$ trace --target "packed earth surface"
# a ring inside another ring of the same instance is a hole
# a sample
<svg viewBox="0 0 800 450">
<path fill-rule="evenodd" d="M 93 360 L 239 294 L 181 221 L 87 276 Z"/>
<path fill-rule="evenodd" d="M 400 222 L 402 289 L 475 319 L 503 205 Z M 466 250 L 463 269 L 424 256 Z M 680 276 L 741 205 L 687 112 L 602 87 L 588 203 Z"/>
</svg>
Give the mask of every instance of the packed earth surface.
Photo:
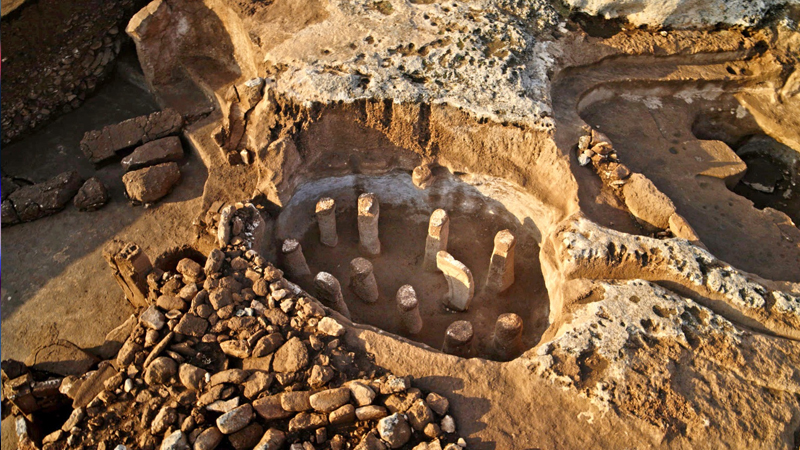
<svg viewBox="0 0 800 450">
<path fill-rule="evenodd" d="M 403 0 L 215 0 L 93 1 L 3 0 L 2 173 L 2 445 L 4 449 L 168 450 L 333 449 L 788 449 L 800 449 L 800 94 L 800 3 L 796 0 L 743 1 Z"/>
</svg>

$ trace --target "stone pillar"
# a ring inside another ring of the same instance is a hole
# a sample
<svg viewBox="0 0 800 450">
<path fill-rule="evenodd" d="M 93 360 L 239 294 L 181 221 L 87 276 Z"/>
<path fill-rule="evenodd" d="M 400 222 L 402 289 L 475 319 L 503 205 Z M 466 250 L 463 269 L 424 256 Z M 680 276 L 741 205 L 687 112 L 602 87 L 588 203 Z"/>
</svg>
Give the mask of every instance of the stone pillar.
<svg viewBox="0 0 800 450">
<path fill-rule="evenodd" d="M 437 253 L 440 251 L 446 251 L 449 234 L 449 215 L 442 209 L 437 209 L 430 216 L 423 266 L 424 270 L 431 272 L 437 271 Z"/>
<path fill-rule="evenodd" d="M 446 330 L 442 350 L 446 353 L 462 357 L 468 357 L 472 356 L 472 350 L 473 328 L 471 322 L 461 320 L 453 322 Z"/>
<path fill-rule="evenodd" d="M 286 267 L 291 275 L 297 277 L 306 276 L 311 274 L 302 250 L 300 243 L 294 239 L 288 239 L 283 242 L 282 249 Z"/>
<path fill-rule="evenodd" d="M 218 240 L 218 245 L 223 248 L 229 244 L 232 236 L 231 224 L 231 220 L 236 210 L 235 205 L 227 205 L 220 213 L 217 236 Z"/>
<path fill-rule="evenodd" d="M 331 274 L 326 272 L 319 272 L 314 279 L 314 283 L 318 291 L 318 295 L 323 303 L 341 314 L 350 320 L 350 312 L 343 298 L 340 282 Z"/>
<path fill-rule="evenodd" d="M 499 359 L 504 360 L 510 360 L 518 356 L 522 351 L 522 343 L 523 321 L 519 315 L 512 313 L 506 313 L 499 316 L 496 322 L 494 330 L 493 343 L 495 351 Z"/>
<path fill-rule="evenodd" d="M 316 215 L 319 227 L 320 235 L 320 243 L 329 247 L 335 247 L 338 243 L 338 238 L 336 225 L 335 202 L 333 198 L 324 197 L 319 200 L 316 205 Z"/>
<path fill-rule="evenodd" d="M 103 255 L 107 263 L 112 269 L 114 278 L 122 289 L 126 298 L 136 308 L 141 308 L 149 306 L 147 299 L 148 291 L 147 276 L 153 269 L 150 259 L 136 244 L 128 243 L 115 239 L 104 247 Z"/>
<path fill-rule="evenodd" d="M 358 257 L 351 261 L 350 265 L 351 275 L 351 286 L 355 294 L 362 300 L 367 303 L 375 303 L 379 295 L 378 288 L 373 271 L 373 266 L 371 262 L 364 258 Z"/>
<path fill-rule="evenodd" d="M 400 287 L 396 295 L 396 301 L 401 323 L 403 327 L 408 333 L 413 335 L 417 334 L 421 331 L 423 324 L 418 306 L 418 300 L 414 288 L 410 285 L 405 285 Z"/>
<path fill-rule="evenodd" d="M 427 189 L 433 183 L 434 179 L 432 172 L 429 165 L 424 164 L 419 166 L 415 167 L 412 173 L 412 182 L 417 188 L 422 189 Z"/>
<path fill-rule="evenodd" d="M 376 195 L 372 193 L 364 193 L 358 197 L 358 225 L 360 245 L 363 252 L 370 256 L 376 256 L 380 254 L 381 244 L 380 245 L 378 224 L 379 218 L 379 203 Z"/>
<path fill-rule="evenodd" d="M 485 286 L 486 292 L 490 294 L 498 294 L 509 288 L 513 283 L 515 278 L 514 273 L 514 253 L 516 240 L 509 230 L 502 230 L 495 235 L 494 242 L 494 249 L 491 258 Z"/>
<path fill-rule="evenodd" d="M 448 308 L 460 311 L 466 311 L 469 307 L 474 295 L 474 284 L 471 272 L 464 264 L 456 260 L 448 253 L 444 251 L 437 252 L 437 268 L 442 271 L 448 284 L 448 294 L 444 297 L 442 301 Z"/>
</svg>

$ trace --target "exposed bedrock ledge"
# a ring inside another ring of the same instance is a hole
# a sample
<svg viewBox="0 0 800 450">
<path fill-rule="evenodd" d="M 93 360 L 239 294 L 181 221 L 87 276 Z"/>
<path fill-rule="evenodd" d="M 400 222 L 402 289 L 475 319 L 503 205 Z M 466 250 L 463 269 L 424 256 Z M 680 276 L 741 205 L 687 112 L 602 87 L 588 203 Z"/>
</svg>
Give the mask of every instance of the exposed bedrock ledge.
<svg viewBox="0 0 800 450">
<path fill-rule="evenodd" d="M 786 6 L 799 4 L 797 0 L 769 0 L 759 1 L 735 0 L 675 0 L 667 1 L 645 0 L 563 0 L 572 10 L 609 19 L 621 19 L 637 26 L 688 28 L 706 28 L 718 25 L 734 26 L 755 26 L 772 10 Z"/>
<path fill-rule="evenodd" d="M 719 260 L 705 250 L 680 239 L 657 239 L 626 234 L 604 228 L 582 217 L 576 217 L 566 220 L 543 246 L 543 250 L 553 249 L 561 272 L 566 279 L 611 279 L 626 280 L 639 278 L 654 281 L 672 290 L 695 298 L 698 302 L 731 320 L 755 329 L 796 340 L 800 338 L 800 287 L 796 284 L 776 284 L 738 270 Z M 557 313 L 563 309 L 550 308 Z"/>
</svg>

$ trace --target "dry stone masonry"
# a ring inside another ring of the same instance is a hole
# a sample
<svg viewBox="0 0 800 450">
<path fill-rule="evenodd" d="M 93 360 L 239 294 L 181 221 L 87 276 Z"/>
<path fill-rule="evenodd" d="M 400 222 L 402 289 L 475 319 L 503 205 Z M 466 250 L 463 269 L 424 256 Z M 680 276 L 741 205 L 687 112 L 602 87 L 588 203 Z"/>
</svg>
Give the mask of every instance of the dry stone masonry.
<svg viewBox="0 0 800 450">
<path fill-rule="evenodd" d="M 314 298 L 283 277 L 283 273 L 241 243 L 213 249 L 203 263 L 186 258 L 180 260 L 175 271 L 156 269 L 136 245 L 119 243 L 113 260 L 117 271 L 126 266 L 117 278 L 140 290 L 137 280 L 148 279 L 142 313 L 129 324 L 114 359 L 100 362 L 91 357 L 78 366 L 83 351 L 65 342 L 60 357 L 51 357 L 54 365 L 46 365 L 44 354 L 26 364 L 11 360 L 2 362 L 3 391 L 20 416 L 19 442 L 29 448 L 59 449 L 67 447 L 109 445 L 148 449 L 213 449 L 219 446 L 247 449 L 285 448 L 291 445 L 303 448 L 398 448 L 403 445 L 444 445 L 458 441 L 444 397 L 414 388 L 411 379 L 386 374 L 348 349 L 343 339 L 347 329 Z M 62 426 L 34 444 L 29 427 L 40 426 L 30 413 L 70 408 L 72 412 Z M 339 289 L 337 280 L 322 276 L 326 288 Z"/>
</svg>

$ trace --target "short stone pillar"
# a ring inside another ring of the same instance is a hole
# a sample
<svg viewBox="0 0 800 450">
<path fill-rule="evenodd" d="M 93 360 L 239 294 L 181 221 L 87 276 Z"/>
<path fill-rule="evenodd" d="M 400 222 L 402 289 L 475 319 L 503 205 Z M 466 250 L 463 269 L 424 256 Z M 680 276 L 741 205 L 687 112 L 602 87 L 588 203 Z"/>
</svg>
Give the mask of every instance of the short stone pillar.
<svg viewBox="0 0 800 450">
<path fill-rule="evenodd" d="M 338 243 L 338 239 L 336 223 L 335 204 L 335 200 L 328 197 L 324 197 L 317 202 L 315 211 L 320 233 L 320 242 L 329 247 L 335 247 Z"/>
<path fill-rule="evenodd" d="M 323 303 L 341 314 L 350 320 L 350 313 L 347 305 L 344 300 L 339 281 L 331 274 L 325 272 L 319 272 L 314 279 L 314 283 L 318 291 L 318 295 Z"/>
<path fill-rule="evenodd" d="M 379 203 L 376 195 L 372 193 L 364 193 L 359 196 L 358 201 L 358 216 L 357 220 L 358 226 L 360 246 L 362 251 L 370 256 L 376 256 L 380 254 L 381 246 L 379 238 L 379 229 L 378 225 L 379 217 Z"/>
<path fill-rule="evenodd" d="M 514 271 L 514 257 L 516 240 L 509 230 L 502 230 L 495 235 L 494 242 L 494 247 L 490 262 L 485 288 L 486 292 L 490 294 L 498 294 L 509 288 L 513 283 L 515 278 Z"/>
<path fill-rule="evenodd" d="M 501 360 L 510 360 L 518 356 L 522 351 L 522 344 L 523 322 L 519 315 L 512 313 L 506 313 L 499 316 L 495 325 L 493 337 L 493 344 L 496 355 Z"/>
<path fill-rule="evenodd" d="M 446 330 L 442 350 L 446 353 L 462 357 L 468 357 L 472 356 L 472 350 L 473 328 L 471 322 L 461 320 L 453 322 Z"/>
<path fill-rule="evenodd" d="M 466 311 L 470 305 L 474 295 L 474 284 L 471 272 L 464 264 L 456 260 L 448 253 L 444 251 L 437 252 L 437 268 L 443 273 L 448 284 L 448 294 L 441 300 L 446 307 L 459 311 Z"/>
<path fill-rule="evenodd" d="M 416 293 L 414 289 L 411 285 L 405 285 L 400 287 L 396 295 L 397 308 L 402 326 L 408 333 L 413 335 L 417 334 L 422 330 L 423 322 L 419 310 L 419 305 Z"/>
<path fill-rule="evenodd" d="M 432 172 L 429 165 L 424 164 L 414 168 L 412 174 L 412 182 L 417 188 L 422 189 L 427 189 L 433 183 L 434 179 Z"/>
<path fill-rule="evenodd" d="M 351 286 L 355 294 L 362 300 L 367 303 L 373 303 L 377 301 L 379 295 L 377 283 L 373 271 L 373 266 L 371 262 L 366 259 L 361 257 L 357 257 L 351 261 L 350 265 L 351 277 Z"/>
<path fill-rule="evenodd" d="M 430 216 L 423 266 L 424 270 L 429 272 L 433 272 L 437 271 L 437 255 L 439 251 L 446 251 L 449 234 L 449 215 L 442 209 L 437 209 Z"/>
<path fill-rule="evenodd" d="M 306 276 L 311 274 L 302 250 L 300 243 L 295 239 L 286 239 L 283 243 L 281 251 L 282 250 L 286 267 L 290 274 L 296 277 Z"/>
</svg>

